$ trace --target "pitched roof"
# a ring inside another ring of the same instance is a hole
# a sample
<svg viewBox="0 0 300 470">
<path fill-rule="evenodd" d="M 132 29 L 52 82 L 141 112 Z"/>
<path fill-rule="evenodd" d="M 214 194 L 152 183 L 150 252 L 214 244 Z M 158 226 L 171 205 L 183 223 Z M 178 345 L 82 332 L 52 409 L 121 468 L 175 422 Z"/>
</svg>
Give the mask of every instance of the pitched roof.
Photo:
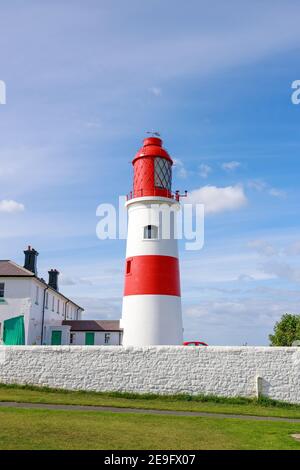
<svg viewBox="0 0 300 470">
<path fill-rule="evenodd" d="M 29 277 L 33 277 L 34 273 L 24 268 L 9 260 L 0 260 L 0 276 Z"/>
<path fill-rule="evenodd" d="M 120 320 L 70 320 L 63 321 L 63 325 L 67 325 L 71 326 L 71 331 L 122 331 L 122 328 L 120 328 Z"/>
<path fill-rule="evenodd" d="M 54 289 L 42 279 L 38 277 L 32 272 L 21 266 L 9 260 L 0 260 L 0 277 L 29 277 L 33 278 L 41 283 L 46 287 L 65 299 L 69 302 L 71 302 L 77 307 L 82 310 L 84 310 L 83 308 L 67 297 L 60 292 Z"/>
</svg>

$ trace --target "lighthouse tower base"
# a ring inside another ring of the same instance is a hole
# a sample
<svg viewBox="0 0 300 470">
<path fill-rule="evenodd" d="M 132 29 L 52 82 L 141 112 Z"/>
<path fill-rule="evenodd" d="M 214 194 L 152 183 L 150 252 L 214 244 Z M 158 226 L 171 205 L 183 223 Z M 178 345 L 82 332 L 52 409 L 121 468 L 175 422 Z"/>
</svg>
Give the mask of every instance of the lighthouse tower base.
<svg viewBox="0 0 300 470">
<path fill-rule="evenodd" d="M 181 308 L 181 298 L 176 296 L 162 295 L 130 295 L 123 298 L 122 327 L 124 329 L 123 340 L 123 346 L 129 346 L 170 345 L 178 345 L 182 344 L 183 338 L 183 334 Z"/>
</svg>

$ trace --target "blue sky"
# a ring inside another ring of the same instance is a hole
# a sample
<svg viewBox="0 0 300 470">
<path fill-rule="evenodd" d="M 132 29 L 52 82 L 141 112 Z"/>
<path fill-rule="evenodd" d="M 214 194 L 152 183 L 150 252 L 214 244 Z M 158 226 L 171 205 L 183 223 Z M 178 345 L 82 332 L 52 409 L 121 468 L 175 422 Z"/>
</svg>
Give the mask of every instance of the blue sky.
<svg viewBox="0 0 300 470">
<path fill-rule="evenodd" d="M 22 264 L 24 247 L 31 243 L 39 252 L 39 274 L 44 277 L 49 267 L 61 270 L 60 291 L 73 297 L 86 308 L 86 316 L 96 318 L 119 318 L 121 310 L 125 241 L 99 241 L 96 236 L 96 207 L 103 202 L 117 203 L 119 194 L 127 194 L 131 188 L 132 169 L 130 163 L 148 129 L 159 130 L 169 152 L 176 161 L 173 189 L 187 189 L 197 201 L 207 203 L 204 249 L 198 252 L 187 252 L 180 243 L 185 339 L 202 339 L 212 344 L 266 344 L 274 323 L 286 311 L 299 313 L 300 292 L 299 145 L 300 106 L 291 103 L 291 83 L 299 78 L 300 6 L 298 1 L 190 1 L 186 4 L 170 1 L 52 1 L 1 1 L 0 22 L 0 77 L 7 85 L 7 104 L 0 107 L 0 258 L 11 259 Z M 226 188 L 230 198 L 221 209 L 222 188 Z"/>
</svg>

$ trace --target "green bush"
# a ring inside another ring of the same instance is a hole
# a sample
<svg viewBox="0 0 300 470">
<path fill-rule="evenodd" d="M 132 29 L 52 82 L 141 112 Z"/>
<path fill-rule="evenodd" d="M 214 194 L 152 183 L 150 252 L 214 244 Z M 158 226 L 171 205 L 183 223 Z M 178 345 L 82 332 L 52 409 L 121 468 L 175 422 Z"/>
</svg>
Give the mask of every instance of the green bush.
<svg viewBox="0 0 300 470">
<path fill-rule="evenodd" d="M 286 313 L 282 317 L 274 326 L 274 334 L 269 334 L 270 346 L 292 346 L 292 343 L 297 340 L 300 340 L 300 315 L 295 315 Z"/>
</svg>

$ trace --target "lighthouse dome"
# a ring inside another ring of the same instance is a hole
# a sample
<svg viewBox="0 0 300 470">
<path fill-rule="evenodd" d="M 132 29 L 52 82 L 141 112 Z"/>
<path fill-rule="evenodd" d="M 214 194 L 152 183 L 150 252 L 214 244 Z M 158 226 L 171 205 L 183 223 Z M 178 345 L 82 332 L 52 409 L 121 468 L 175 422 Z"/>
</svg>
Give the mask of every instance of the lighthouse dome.
<svg viewBox="0 0 300 470">
<path fill-rule="evenodd" d="M 173 162 L 169 154 L 162 146 L 162 140 L 157 137 L 148 137 L 143 140 L 143 145 L 136 154 L 133 160 L 134 174 L 133 193 L 133 197 L 154 196 L 158 196 L 172 198 L 172 168 Z"/>
</svg>

